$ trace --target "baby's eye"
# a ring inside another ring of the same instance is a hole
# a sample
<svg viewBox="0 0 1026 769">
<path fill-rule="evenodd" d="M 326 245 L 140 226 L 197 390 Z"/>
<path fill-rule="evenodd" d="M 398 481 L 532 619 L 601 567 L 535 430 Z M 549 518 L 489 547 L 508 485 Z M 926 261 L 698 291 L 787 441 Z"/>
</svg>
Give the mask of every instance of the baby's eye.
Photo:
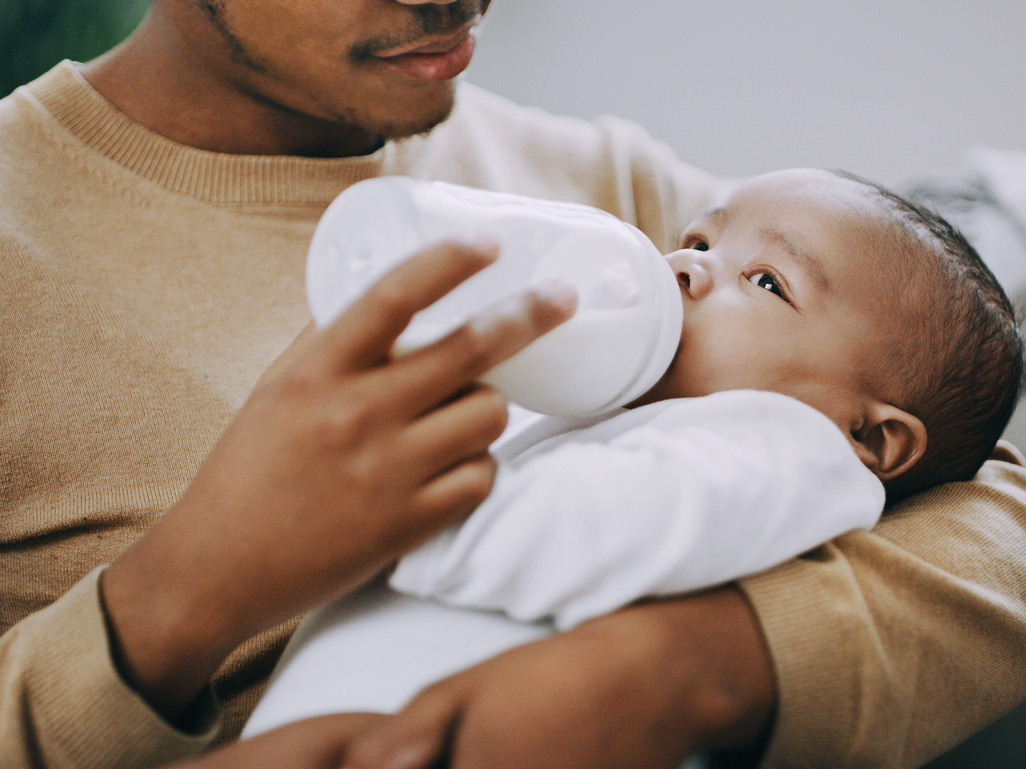
<svg viewBox="0 0 1026 769">
<path fill-rule="evenodd" d="M 781 297 L 786 299 L 776 279 L 768 273 L 762 272 L 752 274 L 748 277 L 749 281 L 761 288 L 763 288 Z"/>
<path fill-rule="evenodd" d="M 690 237 L 685 243 L 684 248 L 687 249 L 705 252 L 709 250 L 709 244 L 706 242 L 696 237 Z"/>
</svg>

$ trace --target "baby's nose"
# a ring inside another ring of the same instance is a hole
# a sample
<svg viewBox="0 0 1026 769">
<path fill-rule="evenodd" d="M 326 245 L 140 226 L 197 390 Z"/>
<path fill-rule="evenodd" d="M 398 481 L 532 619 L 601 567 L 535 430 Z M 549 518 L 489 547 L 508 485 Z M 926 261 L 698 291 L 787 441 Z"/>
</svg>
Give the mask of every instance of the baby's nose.
<svg viewBox="0 0 1026 769">
<path fill-rule="evenodd" d="M 712 276 L 703 257 L 705 253 L 692 249 L 683 249 L 669 255 L 667 259 L 676 276 L 678 281 L 692 299 L 699 300 L 705 297 L 711 291 L 713 284 Z"/>
</svg>

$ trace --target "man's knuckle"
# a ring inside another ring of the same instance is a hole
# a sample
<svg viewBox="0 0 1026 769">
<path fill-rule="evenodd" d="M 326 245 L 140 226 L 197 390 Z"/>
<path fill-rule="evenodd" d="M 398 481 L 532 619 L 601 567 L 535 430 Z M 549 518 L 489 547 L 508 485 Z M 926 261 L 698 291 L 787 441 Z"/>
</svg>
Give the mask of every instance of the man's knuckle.
<svg viewBox="0 0 1026 769">
<path fill-rule="evenodd" d="M 493 388 L 484 388 L 478 397 L 482 400 L 482 429 L 489 434 L 501 434 L 505 429 L 508 423 L 508 409 L 507 402 L 504 396 Z"/>
<path fill-rule="evenodd" d="M 386 278 L 379 282 L 368 292 L 372 305 L 378 313 L 387 318 L 410 314 L 410 299 L 407 293 L 398 282 Z"/>
<path fill-rule="evenodd" d="M 475 506 L 481 503 L 490 493 L 493 486 L 495 474 L 495 462 L 490 457 L 473 463 L 466 472 L 463 483 L 463 497 L 468 504 Z"/>
<path fill-rule="evenodd" d="M 485 252 L 478 248 L 460 243 L 456 243 L 453 248 L 454 258 L 459 260 L 462 264 L 463 269 L 469 271 L 475 271 L 489 264 L 490 260 Z"/>
<path fill-rule="evenodd" d="M 461 356 L 465 370 L 481 370 L 485 368 L 491 363 L 494 352 L 494 343 L 488 334 L 479 329 L 469 326 L 464 326 L 457 332 L 458 337 L 454 340 L 461 352 Z"/>
<path fill-rule="evenodd" d="M 421 713 L 438 713 L 450 709 L 453 705 L 452 683 L 447 679 L 442 679 L 426 685 L 411 701 L 410 706 L 417 709 Z"/>
<path fill-rule="evenodd" d="M 292 369 L 276 377 L 270 385 L 268 392 L 273 392 L 279 397 L 293 401 L 307 402 L 316 397 L 323 385 L 319 376 L 306 369 Z"/>
<path fill-rule="evenodd" d="M 550 327 L 559 315 L 559 310 L 553 306 L 551 302 L 544 300 L 541 295 L 536 292 L 532 292 L 530 300 L 528 304 L 528 315 L 531 323 L 534 327 L 543 328 Z"/>
<path fill-rule="evenodd" d="M 346 450 L 365 445 L 369 434 L 377 420 L 374 414 L 368 409 L 355 406 L 343 406 L 321 413 L 315 424 L 314 432 L 320 444 L 325 447 L 336 450 Z"/>
</svg>

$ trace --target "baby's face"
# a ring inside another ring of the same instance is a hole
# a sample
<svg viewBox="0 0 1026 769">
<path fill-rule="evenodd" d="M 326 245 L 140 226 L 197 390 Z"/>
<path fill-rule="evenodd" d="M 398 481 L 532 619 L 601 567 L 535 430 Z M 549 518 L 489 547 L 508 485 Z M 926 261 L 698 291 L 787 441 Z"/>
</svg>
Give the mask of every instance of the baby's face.
<svg viewBox="0 0 1026 769">
<path fill-rule="evenodd" d="M 851 397 L 858 397 L 875 359 L 887 313 L 882 297 L 889 288 L 872 255 L 884 246 L 880 214 L 856 184 L 819 170 L 796 170 L 763 175 L 737 188 L 723 207 L 707 213 L 690 225 L 681 239 L 681 249 L 666 257 L 678 278 L 684 310 L 684 322 L 677 356 L 666 376 L 638 404 L 675 397 L 699 396 L 730 389 L 758 389 L 785 393 L 808 403 L 841 423 Z"/>
</svg>

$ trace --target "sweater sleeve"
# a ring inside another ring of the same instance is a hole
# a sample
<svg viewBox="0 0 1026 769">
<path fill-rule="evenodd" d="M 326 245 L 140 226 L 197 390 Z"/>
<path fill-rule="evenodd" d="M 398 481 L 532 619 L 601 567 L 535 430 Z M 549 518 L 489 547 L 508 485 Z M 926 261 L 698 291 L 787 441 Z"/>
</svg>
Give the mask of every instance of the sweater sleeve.
<svg viewBox="0 0 1026 769">
<path fill-rule="evenodd" d="M 668 401 L 628 411 L 601 423 L 545 440 L 501 468 L 492 496 L 466 522 L 399 561 L 390 584 L 400 591 L 463 608 L 497 610 L 524 622 L 552 617 L 562 630 L 643 597 L 693 591 L 768 568 L 853 528 L 870 528 L 883 507 L 883 486 L 859 461 L 845 437 L 827 417 L 797 400 L 771 392 L 731 391 L 705 397 Z"/>
<path fill-rule="evenodd" d="M 946 751 L 1002 715 L 1026 697 L 1026 473 L 1022 458 L 1008 444 L 1001 444 L 973 482 L 943 485 L 902 502 L 871 531 L 852 532 L 787 564 L 740 582 L 761 624 L 775 666 L 778 694 L 776 721 L 763 765 L 770 769 L 786 767 L 915 767 Z"/>
<path fill-rule="evenodd" d="M 0 762 L 4 767 L 25 768 L 67 769 L 150 767 L 197 755 L 212 743 L 220 726 L 218 708 L 209 689 L 205 690 L 196 721 L 200 730 L 194 734 L 183 733 L 167 723 L 133 690 L 122 681 L 113 665 L 98 587 L 101 568 L 96 569 L 53 604 L 23 619 L 0 637 Z"/>
</svg>

